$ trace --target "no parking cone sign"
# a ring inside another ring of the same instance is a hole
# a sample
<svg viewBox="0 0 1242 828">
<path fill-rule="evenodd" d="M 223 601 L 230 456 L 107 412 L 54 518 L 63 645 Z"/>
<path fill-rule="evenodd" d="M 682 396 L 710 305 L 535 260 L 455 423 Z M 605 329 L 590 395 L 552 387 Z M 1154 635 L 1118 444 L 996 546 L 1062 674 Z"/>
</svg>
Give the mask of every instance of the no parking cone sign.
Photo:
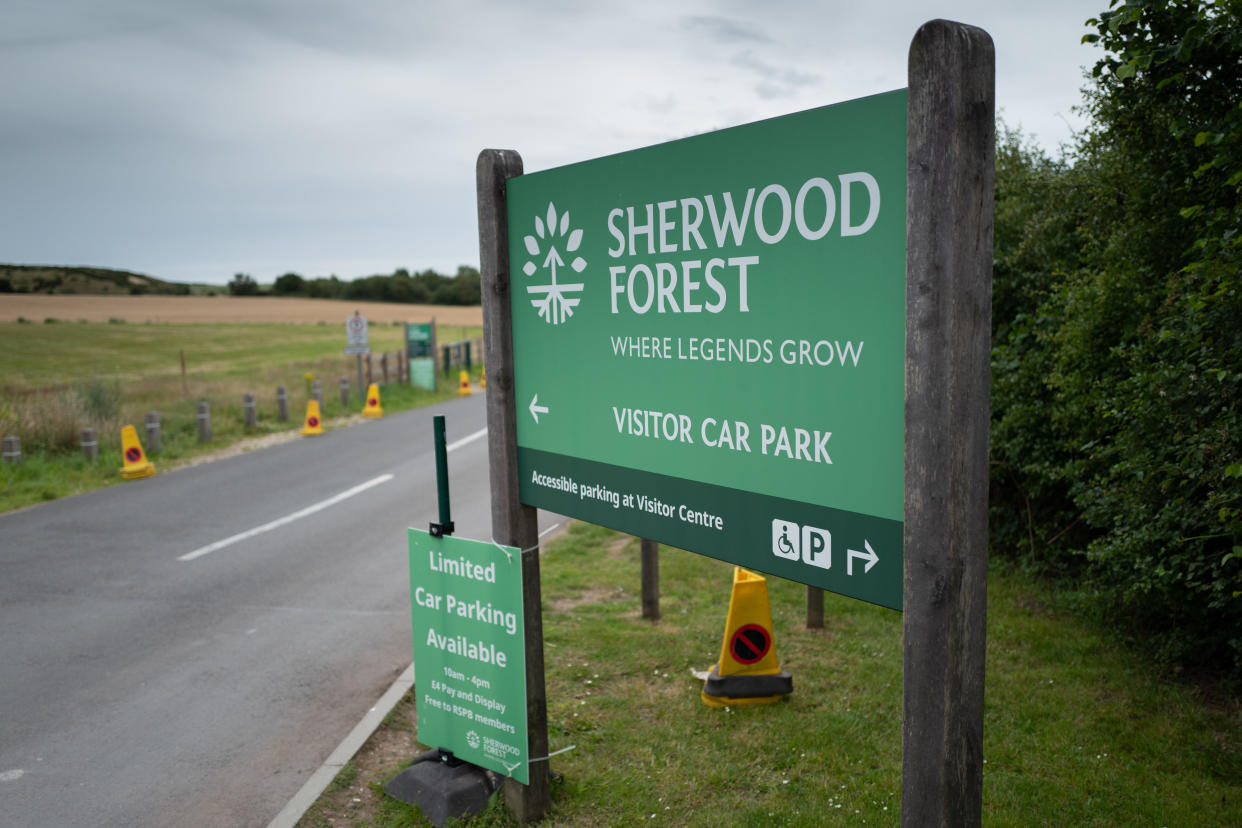
<svg viewBox="0 0 1242 828">
<path fill-rule="evenodd" d="M 361 415 L 368 418 L 383 418 L 383 410 L 380 401 L 380 393 L 378 384 L 371 383 L 368 389 L 366 403 Z"/>
<path fill-rule="evenodd" d="M 135 427 L 131 425 L 125 425 L 122 430 L 122 451 L 124 464 L 119 474 L 125 479 L 138 479 L 152 476 L 156 473 L 154 466 L 146 457 L 137 435 Z"/>
<path fill-rule="evenodd" d="M 735 567 L 733 586 L 720 658 L 710 671 L 701 694 L 703 701 L 710 706 L 719 706 L 776 702 L 792 691 L 792 675 L 780 669 L 775 648 L 766 579 L 741 567 Z"/>
<path fill-rule="evenodd" d="M 324 433 L 320 413 L 318 400 L 312 399 L 307 402 L 307 409 L 304 426 L 301 430 L 301 434 L 304 436 L 320 435 Z"/>
</svg>

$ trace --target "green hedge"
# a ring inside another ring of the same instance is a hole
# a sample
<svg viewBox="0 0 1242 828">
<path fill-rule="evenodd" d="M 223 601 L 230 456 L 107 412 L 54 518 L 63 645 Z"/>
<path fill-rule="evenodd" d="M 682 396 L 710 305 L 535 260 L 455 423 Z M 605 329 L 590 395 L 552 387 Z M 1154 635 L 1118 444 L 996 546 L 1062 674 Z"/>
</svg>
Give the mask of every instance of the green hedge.
<svg viewBox="0 0 1242 828">
<path fill-rule="evenodd" d="M 998 134 L 993 342 L 992 527 L 995 553 L 1012 556 L 1076 589 L 1083 605 L 1168 664 L 1242 679 L 1242 313 L 1237 236 L 1242 224 L 1242 114 L 1236 92 L 1242 88 L 1242 2 L 1123 2 L 1091 22 L 1087 39 L 1104 47 L 1085 98 L 1091 125 L 1062 160 L 1053 160 L 1002 126 Z"/>
</svg>

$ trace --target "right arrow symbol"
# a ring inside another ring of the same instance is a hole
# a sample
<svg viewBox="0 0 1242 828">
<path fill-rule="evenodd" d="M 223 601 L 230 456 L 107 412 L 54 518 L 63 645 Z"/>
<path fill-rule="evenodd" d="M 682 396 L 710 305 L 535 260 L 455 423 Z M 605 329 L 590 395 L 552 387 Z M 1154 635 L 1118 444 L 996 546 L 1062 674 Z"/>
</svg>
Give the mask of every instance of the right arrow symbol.
<svg viewBox="0 0 1242 828">
<path fill-rule="evenodd" d="M 529 409 L 537 425 L 539 421 L 539 413 L 549 413 L 549 408 L 545 406 L 538 406 L 538 396 L 536 392 L 529 406 Z"/>
<path fill-rule="evenodd" d="M 868 541 L 864 540 L 864 544 L 865 552 L 852 549 L 847 549 L 847 575 L 852 576 L 852 572 L 853 562 L 855 558 L 860 558 L 866 561 L 864 568 L 864 574 L 868 573 L 879 559 Z"/>
</svg>

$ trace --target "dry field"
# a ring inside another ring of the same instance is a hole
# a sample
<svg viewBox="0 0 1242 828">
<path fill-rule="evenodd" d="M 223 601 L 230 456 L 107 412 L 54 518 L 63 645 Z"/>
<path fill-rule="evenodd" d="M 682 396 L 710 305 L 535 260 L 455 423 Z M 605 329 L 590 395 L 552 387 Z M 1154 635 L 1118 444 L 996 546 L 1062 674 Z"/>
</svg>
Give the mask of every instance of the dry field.
<svg viewBox="0 0 1242 828">
<path fill-rule="evenodd" d="M 442 326 L 482 326 L 482 314 L 480 306 L 441 306 L 288 298 L 209 296 L 101 296 L 22 294 L 7 294 L 0 297 L 0 322 L 15 322 L 20 317 L 38 324 L 49 318 L 66 321 L 106 322 L 114 318 L 131 323 L 219 323 L 242 322 L 269 323 L 342 323 L 358 309 L 372 323 L 437 321 Z"/>
</svg>

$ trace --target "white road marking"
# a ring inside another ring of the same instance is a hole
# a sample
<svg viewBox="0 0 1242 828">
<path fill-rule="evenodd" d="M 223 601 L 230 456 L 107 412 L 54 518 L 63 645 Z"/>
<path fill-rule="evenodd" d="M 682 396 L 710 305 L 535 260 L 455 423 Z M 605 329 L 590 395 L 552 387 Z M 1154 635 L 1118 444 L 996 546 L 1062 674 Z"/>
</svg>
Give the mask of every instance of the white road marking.
<svg viewBox="0 0 1242 828">
<path fill-rule="evenodd" d="M 460 439 L 450 444 L 446 448 L 446 452 L 450 452 L 454 450 L 470 443 L 486 435 L 488 431 L 486 427 L 474 433 Z"/>
<path fill-rule="evenodd" d="M 393 479 L 394 475 L 390 473 L 378 477 L 340 493 L 330 498 L 268 523 L 216 542 L 179 556 L 177 560 L 185 562 L 191 561 L 239 542 L 278 528 L 318 512 L 383 483 Z"/>
</svg>

